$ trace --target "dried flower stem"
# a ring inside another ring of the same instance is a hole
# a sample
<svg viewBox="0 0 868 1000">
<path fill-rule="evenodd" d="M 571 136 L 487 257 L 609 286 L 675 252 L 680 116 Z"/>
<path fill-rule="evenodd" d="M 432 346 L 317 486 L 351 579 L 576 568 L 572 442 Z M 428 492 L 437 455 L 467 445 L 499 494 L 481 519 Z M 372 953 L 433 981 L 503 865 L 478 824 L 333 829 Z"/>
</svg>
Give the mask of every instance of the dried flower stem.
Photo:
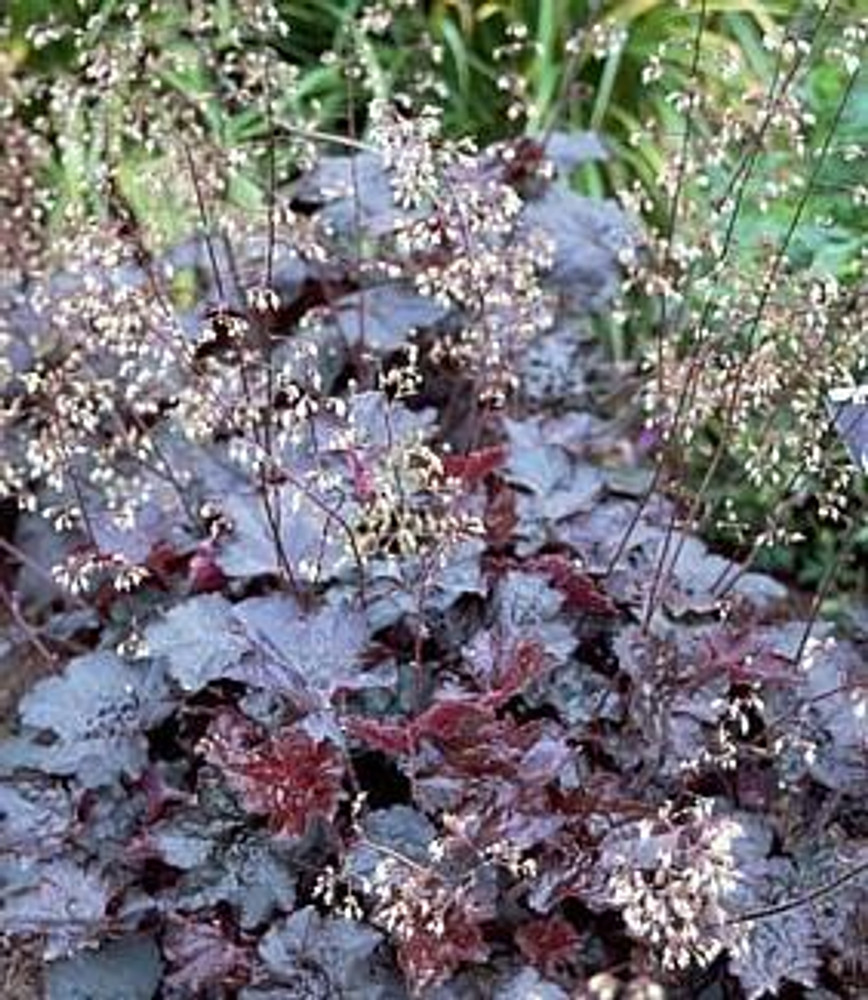
<svg viewBox="0 0 868 1000">
<path fill-rule="evenodd" d="M 846 871 L 836 878 L 798 897 L 793 898 L 774 904 L 736 915 L 726 921 L 726 925 L 740 924 L 769 918 L 807 905 L 833 893 L 843 886 L 859 878 L 868 871 L 868 860 Z"/>
<path fill-rule="evenodd" d="M 786 231 L 764 279 L 759 301 L 749 326 L 747 350 L 737 365 L 724 417 L 721 435 L 700 486 L 695 496 L 685 523 L 689 527 L 693 524 L 707 492 L 730 443 L 730 437 L 734 427 L 737 408 L 749 360 L 763 341 L 756 342 L 756 335 L 768 304 L 774 284 L 799 225 L 817 179 L 828 155 L 832 140 L 837 130 L 859 73 L 858 68 L 850 74 L 811 173 L 792 215 Z M 659 593 L 674 568 L 681 546 L 667 568 L 666 564 L 677 518 L 677 511 L 672 512 L 654 577 L 643 620 L 643 629 L 647 629 L 656 606 Z"/>
<path fill-rule="evenodd" d="M 55 666 L 57 662 L 57 656 L 49 650 L 40 637 L 37 631 L 26 619 L 21 611 L 17 595 L 8 588 L 4 583 L 0 580 L 0 599 L 15 624 L 21 631 L 27 640 L 49 666 Z"/>
<path fill-rule="evenodd" d="M 801 663 L 807 645 L 823 604 L 831 588 L 838 570 L 849 555 L 852 548 L 855 543 L 857 534 L 863 525 L 858 516 L 854 516 L 834 556 L 825 572 L 812 602 L 811 610 L 796 653 L 795 662 L 797 666 Z"/>
<path fill-rule="evenodd" d="M 726 261 L 732 247 L 736 226 L 741 213 L 747 188 L 775 114 L 798 70 L 806 58 L 804 53 L 799 51 L 781 86 L 777 88 L 783 52 L 782 46 L 778 51 L 775 67 L 765 102 L 766 110 L 741 164 L 733 171 L 727 183 L 723 202 L 736 187 L 734 203 L 729 215 L 724 239 L 711 267 L 718 270 Z M 653 474 L 608 564 L 604 575 L 608 577 L 622 557 L 649 502 L 659 488 L 662 481 L 667 455 L 676 440 L 682 421 L 698 388 L 698 380 L 707 356 L 711 354 L 712 342 L 700 345 L 690 362 L 686 379 L 680 391 L 674 416 L 668 431 L 669 447 L 665 448 L 657 458 Z M 701 331 L 709 318 L 714 300 L 714 288 L 706 294 L 696 328 Z M 813 35 L 815 39 L 831 6 L 831 0 L 827 0 L 820 12 L 814 25 Z M 665 320 L 661 319 L 658 329 L 658 380 L 662 375 L 661 357 Z M 666 254 L 670 254 L 676 218 L 671 212 Z M 683 148 L 679 167 L 680 182 L 676 191 L 683 185 L 683 171 L 686 152 Z M 666 300 L 664 296 L 662 303 L 665 317 Z M 658 383 L 658 394 L 662 393 L 662 386 Z"/>
</svg>

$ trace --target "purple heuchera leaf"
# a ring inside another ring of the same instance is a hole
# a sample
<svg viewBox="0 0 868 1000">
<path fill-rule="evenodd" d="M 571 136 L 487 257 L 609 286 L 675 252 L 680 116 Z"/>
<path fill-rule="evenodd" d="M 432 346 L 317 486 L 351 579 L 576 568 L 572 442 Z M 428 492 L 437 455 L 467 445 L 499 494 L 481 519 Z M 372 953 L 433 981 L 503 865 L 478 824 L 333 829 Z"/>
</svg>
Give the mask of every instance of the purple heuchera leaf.
<svg viewBox="0 0 868 1000">
<path fill-rule="evenodd" d="M 399 566 L 394 559 L 374 558 L 367 563 L 367 617 L 373 633 L 394 624 L 405 615 L 416 613 L 419 609 L 419 594 L 422 593 L 423 610 L 428 613 L 443 614 L 465 595 L 485 596 L 487 589 L 481 566 L 481 558 L 485 550 L 485 544 L 481 539 L 471 538 L 457 543 L 450 548 L 448 559 L 432 578 L 428 558 L 406 557 Z"/>
<path fill-rule="evenodd" d="M 707 546 L 699 539 L 676 532 L 673 536 L 668 556 L 667 569 L 668 580 L 663 599 L 671 612 L 678 616 L 690 613 L 711 613 L 719 606 L 720 598 L 714 586 L 719 580 L 735 579 L 736 564 L 726 558 L 710 553 Z M 739 576 L 732 590 L 746 599 L 761 613 L 766 613 L 776 606 L 787 600 L 788 593 L 786 587 L 767 575 L 749 572 Z M 674 567 L 670 564 L 677 553 Z"/>
<path fill-rule="evenodd" d="M 52 963 L 47 972 L 47 1000 L 117 1000 L 122 997 L 126 1000 L 152 1000 L 157 992 L 162 974 L 162 962 L 159 951 L 151 937 L 131 937 L 112 942 L 95 952 L 83 952 L 70 959 Z"/>
<path fill-rule="evenodd" d="M 782 753 L 793 781 L 807 773 L 815 780 L 840 794 L 862 795 L 868 787 L 868 773 L 865 766 L 865 748 L 868 741 L 868 694 L 865 689 L 865 657 L 858 645 L 823 634 L 825 630 L 818 625 L 805 645 L 798 667 L 798 687 L 777 691 L 772 703 L 775 714 L 788 714 L 797 733 L 797 739 L 790 744 L 785 739 Z M 763 641 L 793 658 L 803 639 L 808 623 L 792 622 L 784 626 L 763 630 Z M 809 741 L 810 752 L 806 752 L 804 740 Z"/>
<path fill-rule="evenodd" d="M 312 907 L 306 907 L 270 929 L 259 944 L 259 955 L 275 981 L 291 986 L 304 982 L 304 972 L 314 976 L 314 981 L 327 990 L 324 995 L 338 995 L 359 1000 L 372 995 L 371 962 L 374 952 L 382 941 L 382 934 L 370 927 L 351 920 L 324 918 Z"/>
<path fill-rule="evenodd" d="M 322 156 L 313 170 L 300 179 L 294 189 L 294 196 L 302 201 L 325 205 L 317 215 L 335 233 L 342 234 L 354 232 L 357 218 L 361 220 L 362 229 L 375 235 L 389 232 L 408 215 L 395 206 L 390 179 L 385 169 L 382 156 L 377 153 L 364 152 L 351 156 Z"/>
<path fill-rule="evenodd" d="M 365 448 L 391 448 L 428 435 L 432 431 L 435 414 L 430 408 L 414 411 L 399 403 L 392 401 L 381 391 L 357 392 L 348 403 L 348 421 L 357 437 L 358 443 Z M 333 442 L 334 446 L 339 446 L 339 442 Z"/>
<path fill-rule="evenodd" d="M 151 654 L 167 659 L 169 675 L 186 690 L 195 691 L 216 680 L 229 679 L 290 696 L 309 710 L 327 707 L 336 691 L 388 683 L 389 676 L 375 676 L 363 670 L 358 660 L 369 638 L 366 619 L 360 612 L 339 604 L 328 604 L 312 612 L 303 612 L 292 598 L 280 595 L 255 598 L 234 605 L 220 595 L 202 595 L 175 606 L 164 618 L 146 631 Z"/>
<path fill-rule="evenodd" d="M 519 362 L 522 396 L 535 405 L 558 403 L 563 406 L 566 402 L 575 405 L 583 400 L 587 391 L 584 371 L 587 365 L 587 346 L 577 334 L 574 324 L 563 323 L 539 336 L 531 343 Z"/>
<path fill-rule="evenodd" d="M 143 564 L 156 543 L 181 538 L 177 525 L 183 522 L 185 515 L 178 501 L 177 495 L 166 489 L 165 483 L 153 476 L 148 488 L 161 495 L 160 502 L 150 501 L 137 511 L 134 525 L 121 527 L 108 511 L 98 508 L 96 500 L 92 502 L 88 519 L 100 552 L 122 555 L 130 564 Z"/>
<path fill-rule="evenodd" d="M 635 235 L 627 218 L 615 203 L 581 196 L 560 185 L 550 185 L 541 198 L 529 201 L 523 210 L 522 223 L 530 232 L 541 230 L 555 242 L 555 258 L 550 277 L 563 299 L 567 309 L 581 313 L 601 309 L 614 294 L 618 286 L 620 273 L 618 253 L 635 242 Z"/>
<path fill-rule="evenodd" d="M 566 174 L 585 162 L 606 160 L 610 157 L 608 151 L 597 133 L 592 131 L 569 132 L 558 130 L 548 135 L 545 145 L 545 157 L 554 163 L 560 173 Z"/>
<path fill-rule="evenodd" d="M 133 731 L 159 714 L 159 701 L 165 694 L 162 672 L 147 663 L 129 663 L 112 652 L 101 651 L 79 657 L 70 662 L 63 675 L 44 680 L 22 699 L 19 710 L 22 723 L 35 728 L 49 729 L 68 742 L 106 733 Z"/>
<path fill-rule="evenodd" d="M 112 652 L 100 651 L 72 659 L 63 675 L 45 679 L 22 699 L 19 709 L 22 724 L 34 731 L 51 731 L 57 738 L 52 744 L 36 743 L 27 732 L 16 740 L 8 740 L 0 750 L 0 770 L 33 767 L 54 774 L 76 774 L 83 783 L 92 787 L 113 781 L 120 773 L 138 774 L 147 761 L 144 729 L 161 720 L 170 708 L 162 668 L 150 662 L 128 663 Z"/>
<path fill-rule="evenodd" d="M 531 998 L 535 1000 L 568 1000 L 568 994 L 560 987 L 550 981 L 543 979 L 537 971 L 531 967 L 527 967 L 499 984 L 494 995 L 494 1000 L 527 1000 Z"/>
<path fill-rule="evenodd" d="M 85 869 L 67 858 L 41 863 L 25 857 L 0 861 L 0 933 L 16 935 L 45 935 L 45 958 L 52 959 L 65 955 L 96 939 L 101 931 L 109 898 L 108 887 L 97 873 Z"/>
<path fill-rule="evenodd" d="M 230 904 L 238 914 L 240 926 L 245 929 L 252 929 L 273 918 L 276 911 L 289 912 L 295 905 L 295 879 L 287 858 L 278 855 L 275 843 L 246 838 L 230 845 L 212 856 L 211 860 L 187 874 L 182 899 L 182 906 L 196 909 L 220 904 Z"/>
<path fill-rule="evenodd" d="M 508 481 L 542 496 L 548 494 L 569 477 L 571 465 L 569 456 L 563 448 L 547 443 L 539 421 L 506 419 L 504 422 L 509 439 L 509 452 L 505 470 Z"/>
<path fill-rule="evenodd" d="M 196 919 L 180 918 L 175 921 L 165 937 L 163 947 L 172 969 L 166 981 L 169 986 L 180 991 L 182 996 L 202 995 L 211 987 L 224 988 L 243 984 L 249 979 L 252 961 L 251 949 L 246 945 L 238 943 L 218 921 L 208 922 Z"/>
<path fill-rule="evenodd" d="M 534 573 L 510 572 L 499 582 L 495 596 L 496 619 L 495 632 L 500 642 L 512 647 L 522 641 L 537 643 L 541 646 L 552 663 L 561 663 L 568 659 L 576 647 L 576 641 L 572 629 L 560 614 L 564 601 L 562 594 L 548 583 L 541 575 Z"/>
<path fill-rule="evenodd" d="M 362 689 L 390 682 L 392 678 L 385 674 L 373 675 L 362 668 L 360 658 L 368 642 L 368 622 L 361 611 L 339 602 L 329 603 L 310 613 L 303 612 L 296 603 L 286 597 L 269 596 L 245 601 L 235 607 L 235 616 L 259 648 L 272 653 L 272 660 L 265 657 L 258 662 L 250 661 L 247 669 L 235 679 L 280 691 L 294 688 L 296 678 L 308 701 L 319 707 L 327 706 L 338 690 Z"/>
<path fill-rule="evenodd" d="M 429 848 L 436 835 L 437 830 L 421 812 L 408 806 L 396 805 L 388 809 L 372 811 L 363 821 L 365 838 L 351 848 L 347 861 L 347 868 L 356 879 L 371 879 L 384 858 L 382 848 L 394 851 L 421 864 L 432 863 Z"/>
<path fill-rule="evenodd" d="M 739 980 L 749 1000 L 755 1000 L 769 994 L 776 995 L 786 980 L 809 988 L 815 986 L 821 961 L 819 951 L 822 943 L 811 906 L 801 906 L 748 923 L 746 939 L 730 957 L 729 969 Z M 777 902 L 782 894 L 786 898 L 799 892 L 792 864 L 784 858 L 770 858 L 763 865 L 762 878 L 757 870 L 738 894 L 736 911 L 756 909 Z"/>
<path fill-rule="evenodd" d="M 145 630 L 148 649 L 151 655 L 158 658 L 164 657 L 168 663 L 168 673 L 185 691 L 196 691 L 213 681 L 231 677 L 251 650 L 251 643 L 248 637 L 235 625 L 230 602 L 220 595 L 207 593 L 176 605 L 160 620 Z"/>
<path fill-rule="evenodd" d="M 432 299 L 424 298 L 412 290 L 393 285 L 385 285 L 367 289 L 364 293 L 356 293 L 335 302 L 336 320 L 343 335 L 350 344 L 359 343 L 364 332 L 365 344 L 376 351 L 388 352 L 396 350 L 408 342 L 410 335 L 417 330 L 429 329 L 444 319 L 449 311 Z"/>
<path fill-rule="evenodd" d="M 281 546 L 294 571 L 305 579 L 317 581 L 333 577 L 342 565 L 349 562 L 347 541 L 335 521 L 297 489 L 288 484 L 278 488 L 275 505 Z M 249 491 L 232 493 L 221 500 L 220 507 L 233 526 L 231 533 L 221 547 L 216 562 L 228 577 L 245 577 L 280 574 L 282 563 L 261 496 L 257 491 Z"/>
<path fill-rule="evenodd" d="M 21 783 L 0 785 L 0 852 L 31 852 L 37 847 L 41 850 L 51 850 L 56 848 L 68 831 L 74 819 L 73 804 L 67 792 L 46 783 Z"/>
<path fill-rule="evenodd" d="M 856 467 L 863 470 L 868 470 L 868 403 L 866 399 L 868 388 L 864 386 L 853 391 L 850 402 L 833 400 L 829 404 L 836 431 L 846 447 Z"/>
<path fill-rule="evenodd" d="M 547 429 L 541 420 L 508 420 L 506 426 L 510 443 L 505 475 L 508 482 L 523 489 L 517 496 L 518 532 L 521 541 L 518 552 L 535 551 L 551 537 L 557 523 L 597 507 L 604 489 L 604 474 L 594 466 L 577 459 L 562 445 L 551 443 Z"/>
</svg>

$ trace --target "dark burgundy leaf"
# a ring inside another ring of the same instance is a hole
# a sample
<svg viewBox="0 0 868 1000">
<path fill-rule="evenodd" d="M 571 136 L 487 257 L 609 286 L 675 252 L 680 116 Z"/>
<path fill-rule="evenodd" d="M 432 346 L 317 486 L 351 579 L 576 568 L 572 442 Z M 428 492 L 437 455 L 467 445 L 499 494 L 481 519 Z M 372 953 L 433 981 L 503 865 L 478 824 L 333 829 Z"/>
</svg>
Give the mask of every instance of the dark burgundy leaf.
<svg viewBox="0 0 868 1000">
<path fill-rule="evenodd" d="M 474 678 L 487 693 L 487 699 L 496 707 L 501 705 L 517 694 L 521 693 L 532 681 L 540 677 L 546 671 L 547 661 L 544 648 L 541 643 L 533 639 L 501 640 L 497 634 L 489 631 L 479 634 L 467 653 Z"/>
<path fill-rule="evenodd" d="M 481 730 L 494 721 L 493 709 L 483 702 L 464 700 L 445 700 L 433 705 L 413 721 L 412 729 L 417 737 L 427 737 L 447 745 L 463 745 L 474 743 Z"/>
<path fill-rule="evenodd" d="M 526 686 L 544 673 L 546 666 L 545 652 L 542 644 L 536 641 L 521 639 L 512 647 L 497 687 L 491 694 L 496 704 L 501 704 L 522 691 Z"/>
<path fill-rule="evenodd" d="M 700 665 L 700 675 L 725 673 L 732 684 L 759 682 L 796 685 L 799 681 L 799 675 L 789 660 L 772 648 L 763 644 L 761 637 L 742 632 L 737 632 L 730 628 L 721 628 L 710 634 L 701 648 L 703 660 Z"/>
<path fill-rule="evenodd" d="M 331 820 L 336 812 L 340 795 L 344 768 L 341 756 L 331 743 L 313 740 L 302 728 L 290 728 L 251 747 L 243 745 L 246 734 L 235 731 L 227 737 L 225 731 L 212 731 L 204 745 L 207 759 L 222 769 L 229 783 L 239 793 L 246 810 L 267 817 L 271 830 L 278 836 L 301 837 L 314 819 Z"/>
<path fill-rule="evenodd" d="M 491 474 L 501 467 L 506 457 L 506 450 L 501 446 L 496 446 L 469 453 L 465 455 L 447 455 L 442 458 L 444 472 L 448 477 L 458 479 L 469 486 L 474 486 L 482 482 Z"/>
<path fill-rule="evenodd" d="M 186 558 L 176 547 L 165 541 L 158 541 L 151 549 L 144 563 L 149 572 L 162 586 L 167 587 L 171 578 L 183 570 Z"/>
<path fill-rule="evenodd" d="M 462 964 L 487 961 L 488 949 L 479 926 L 460 906 L 455 905 L 440 914 L 426 920 L 421 914 L 401 925 L 397 949 L 399 963 L 415 990 L 429 989 L 448 980 Z"/>
<path fill-rule="evenodd" d="M 212 543 L 208 542 L 199 545 L 190 560 L 188 571 L 188 580 L 191 594 L 207 593 L 221 590 L 228 583 L 227 578 L 217 561 L 216 551 Z"/>
<path fill-rule="evenodd" d="M 577 965 L 579 947 L 581 937 L 572 925 L 562 917 L 554 916 L 550 918 L 532 921 L 519 928 L 515 935 L 516 941 L 522 953 L 528 961 L 546 975 L 554 975 L 563 970 L 564 966 Z"/>
<path fill-rule="evenodd" d="M 377 720 L 358 717 L 353 717 L 346 720 L 344 724 L 347 734 L 365 743 L 370 747 L 388 754 L 395 755 L 411 753 L 414 747 L 415 739 L 413 731 L 410 726 L 381 722 Z"/>
<path fill-rule="evenodd" d="M 565 599 L 565 606 L 572 610 L 610 617 L 617 614 L 617 607 L 598 587 L 591 577 L 577 568 L 574 562 L 563 554 L 546 554 L 537 556 L 525 561 L 524 568 L 546 575 L 551 584 L 562 593 Z"/>
<path fill-rule="evenodd" d="M 506 483 L 498 482 L 491 488 L 487 499 L 484 520 L 487 538 L 493 546 L 498 547 L 506 545 L 511 539 L 518 521 L 516 509 L 516 491 Z"/>
</svg>

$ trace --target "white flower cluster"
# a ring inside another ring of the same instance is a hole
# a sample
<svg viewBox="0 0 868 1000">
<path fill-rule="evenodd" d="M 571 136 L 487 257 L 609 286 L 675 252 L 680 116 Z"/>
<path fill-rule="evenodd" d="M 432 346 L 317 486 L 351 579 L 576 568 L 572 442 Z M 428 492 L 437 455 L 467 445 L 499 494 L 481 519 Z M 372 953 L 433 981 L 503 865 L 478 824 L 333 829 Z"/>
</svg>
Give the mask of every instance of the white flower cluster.
<svg viewBox="0 0 868 1000">
<path fill-rule="evenodd" d="M 432 201 L 439 194 L 443 163 L 443 155 L 436 144 L 441 132 L 442 114 L 439 108 L 429 105 L 402 114 L 398 109 L 403 104 L 412 108 L 412 102 L 395 97 L 391 101 L 373 100 L 370 109 L 370 131 L 372 141 L 382 154 L 386 168 L 390 171 L 393 192 L 396 204 L 405 209 L 416 208 Z"/>
<path fill-rule="evenodd" d="M 607 860 L 611 866 L 607 886 L 608 901 L 619 908 L 631 935 L 650 944 L 659 954 L 664 970 L 684 970 L 692 964 L 708 965 L 733 941 L 732 929 L 727 927 L 723 898 L 734 886 L 737 876 L 732 846 L 741 829 L 737 822 L 713 817 L 707 805 L 699 805 L 688 823 L 676 825 L 670 817 L 662 816 L 659 822 L 637 823 L 636 838 L 620 843 Z"/>
</svg>

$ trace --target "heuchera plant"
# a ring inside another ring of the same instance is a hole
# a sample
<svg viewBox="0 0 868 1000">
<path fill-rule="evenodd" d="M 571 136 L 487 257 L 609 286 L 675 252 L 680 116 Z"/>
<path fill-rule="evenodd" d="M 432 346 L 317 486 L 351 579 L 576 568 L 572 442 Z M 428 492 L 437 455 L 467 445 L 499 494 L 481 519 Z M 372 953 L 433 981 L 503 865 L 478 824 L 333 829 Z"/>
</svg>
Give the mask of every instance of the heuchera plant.
<svg viewBox="0 0 868 1000">
<path fill-rule="evenodd" d="M 649 479 L 595 399 L 609 376 L 600 347 L 582 333 L 645 249 L 638 227 L 615 203 L 580 197 L 567 186 L 568 168 L 597 146 L 556 133 L 561 171 L 540 139 L 477 150 L 440 139 L 437 111 L 374 103 L 368 139 L 321 160 L 287 189 L 270 188 L 267 237 L 245 216 L 216 220 L 194 155 L 179 157 L 201 215 L 200 236 L 163 254 L 150 251 L 132 213 L 79 233 L 62 270 L 15 291 L 6 329 L 14 346 L 2 390 L 3 486 L 22 510 L 2 546 L 17 562 L 14 609 L 18 633 L 51 672 L 19 700 L 16 724 L 0 744 L 0 929 L 40 953 L 50 1000 L 78 997 L 399 998 L 497 997 L 696 996 L 713 982 L 737 996 L 759 997 L 788 983 L 846 990 L 864 970 L 865 858 L 861 797 L 867 792 L 865 644 L 794 608 L 786 586 L 708 548 L 661 473 Z M 195 304 L 178 293 L 179 275 L 196 287 Z"/>
</svg>

